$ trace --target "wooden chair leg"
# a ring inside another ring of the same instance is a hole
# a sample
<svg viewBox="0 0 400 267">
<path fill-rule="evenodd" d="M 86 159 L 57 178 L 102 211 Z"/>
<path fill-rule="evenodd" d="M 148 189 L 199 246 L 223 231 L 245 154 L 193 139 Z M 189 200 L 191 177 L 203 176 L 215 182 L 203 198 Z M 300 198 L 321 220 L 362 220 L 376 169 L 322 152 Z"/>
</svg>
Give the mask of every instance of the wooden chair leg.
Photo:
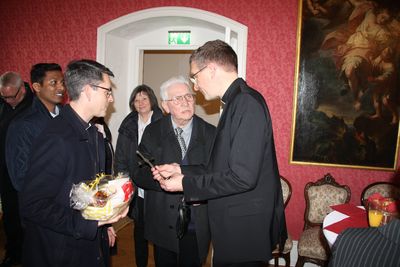
<svg viewBox="0 0 400 267">
<path fill-rule="evenodd" d="M 285 267 L 290 267 L 290 252 L 283 254 L 282 255 L 285 261 Z"/>
<path fill-rule="evenodd" d="M 274 267 L 279 267 L 279 256 L 275 256 L 274 254 Z"/>
<path fill-rule="evenodd" d="M 296 263 L 296 267 L 303 267 L 304 265 L 304 259 L 305 261 L 304 257 L 300 256 L 298 256 L 298 259 Z"/>
</svg>

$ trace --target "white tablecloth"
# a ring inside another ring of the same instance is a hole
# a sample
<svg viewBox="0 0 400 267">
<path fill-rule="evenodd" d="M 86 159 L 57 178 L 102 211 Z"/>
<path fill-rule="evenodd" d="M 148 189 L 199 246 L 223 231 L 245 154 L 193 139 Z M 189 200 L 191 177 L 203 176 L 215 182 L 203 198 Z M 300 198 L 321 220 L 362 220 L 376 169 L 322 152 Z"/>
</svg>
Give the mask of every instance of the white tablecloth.
<svg viewBox="0 0 400 267">
<path fill-rule="evenodd" d="M 338 222 L 344 219 L 349 217 L 349 216 L 337 211 L 333 211 L 327 215 L 326 216 L 323 221 L 323 231 L 324 235 L 326 238 L 330 247 L 332 247 L 332 246 L 336 240 L 338 234 L 331 231 L 324 229 L 328 226 Z"/>
<path fill-rule="evenodd" d="M 336 240 L 336 239 L 338 235 L 337 233 L 324 229 L 328 226 L 338 222 L 344 219 L 349 217 L 349 216 L 335 210 L 334 210 L 327 215 L 326 216 L 323 221 L 323 231 L 324 235 L 326 238 L 330 247 L 332 247 L 332 246 Z M 364 207 L 360 206 L 357 207 L 364 209 Z"/>
</svg>

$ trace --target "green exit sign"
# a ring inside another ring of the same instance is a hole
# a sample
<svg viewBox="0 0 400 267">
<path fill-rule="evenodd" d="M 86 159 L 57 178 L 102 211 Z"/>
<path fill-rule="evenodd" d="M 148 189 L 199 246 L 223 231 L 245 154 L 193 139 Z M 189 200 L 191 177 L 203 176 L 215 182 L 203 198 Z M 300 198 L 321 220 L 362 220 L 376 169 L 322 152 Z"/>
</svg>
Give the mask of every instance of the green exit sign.
<svg viewBox="0 0 400 267">
<path fill-rule="evenodd" d="M 190 31 L 169 31 L 168 34 L 168 44 L 171 45 L 190 45 L 190 39 L 191 35 Z"/>
</svg>

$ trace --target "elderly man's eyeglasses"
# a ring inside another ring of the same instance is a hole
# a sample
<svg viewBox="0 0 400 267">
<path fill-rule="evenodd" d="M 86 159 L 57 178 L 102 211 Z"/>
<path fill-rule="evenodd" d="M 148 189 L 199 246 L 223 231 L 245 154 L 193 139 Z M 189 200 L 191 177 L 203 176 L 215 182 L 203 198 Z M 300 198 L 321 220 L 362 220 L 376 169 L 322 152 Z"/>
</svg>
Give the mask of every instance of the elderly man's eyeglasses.
<svg viewBox="0 0 400 267">
<path fill-rule="evenodd" d="M 173 104 L 178 105 L 182 103 L 183 103 L 184 99 L 188 102 L 193 102 L 195 97 L 193 94 L 188 93 L 188 94 L 183 95 L 179 96 L 175 96 L 170 99 L 164 100 L 167 101 L 172 101 Z"/>
<path fill-rule="evenodd" d="M 197 84 L 197 80 L 196 76 L 202 71 L 206 68 L 207 68 L 207 65 L 203 67 L 198 71 L 194 74 L 190 76 L 190 80 L 193 84 Z"/>
<path fill-rule="evenodd" d="M 20 86 L 15 94 L 11 96 L 0 96 L 3 100 L 7 101 L 8 100 L 15 100 L 17 97 L 20 91 L 22 86 Z"/>
<path fill-rule="evenodd" d="M 106 96 L 107 94 L 107 98 L 108 97 L 112 96 L 113 92 L 112 91 L 112 87 L 108 88 L 104 87 L 98 85 L 90 84 L 90 86 L 102 89 L 107 91 Z"/>
</svg>

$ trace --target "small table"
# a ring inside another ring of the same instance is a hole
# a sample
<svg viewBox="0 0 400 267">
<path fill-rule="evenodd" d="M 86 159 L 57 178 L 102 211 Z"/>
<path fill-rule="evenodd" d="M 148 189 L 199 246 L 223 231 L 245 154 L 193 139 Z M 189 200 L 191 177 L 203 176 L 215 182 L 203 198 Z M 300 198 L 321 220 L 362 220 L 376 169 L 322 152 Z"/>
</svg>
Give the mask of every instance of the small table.
<svg viewBox="0 0 400 267">
<path fill-rule="evenodd" d="M 326 227 L 342 220 L 349 217 L 349 216 L 342 213 L 334 210 L 327 215 L 326 216 L 323 221 L 323 232 L 325 237 L 328 242 L 329 246 L 332 247 L 332 246 L 336 240 L 338 235 L 337 233 L 325 229 Z"/>
<path fill-rule="evenodd" d="M 327 240 L 330 247 L 334 244 L 339 234 L 324 228 L 339 222 L 352 216 L 351 220 L 356 219 L 358 220 L 354 222 L 358 222 L 353 226 L 358 227 L 366 227 L 357 225 L 358 224 L 360 224 L 360 219 L 362 222 L 361 224 L 366 224 L 367 226 L 367 218 L 366 216 L 361 214 L 361 218 L 358 214 L 357 218 L 352 215 L 351 216 L 335 210 L 331 211 L 328 215 L 327 214 L 323 221 L 323 233 Z M 364 207 L 360 206 L 356 206 L 359 208 L 364 209 Z"/>
</svg>

